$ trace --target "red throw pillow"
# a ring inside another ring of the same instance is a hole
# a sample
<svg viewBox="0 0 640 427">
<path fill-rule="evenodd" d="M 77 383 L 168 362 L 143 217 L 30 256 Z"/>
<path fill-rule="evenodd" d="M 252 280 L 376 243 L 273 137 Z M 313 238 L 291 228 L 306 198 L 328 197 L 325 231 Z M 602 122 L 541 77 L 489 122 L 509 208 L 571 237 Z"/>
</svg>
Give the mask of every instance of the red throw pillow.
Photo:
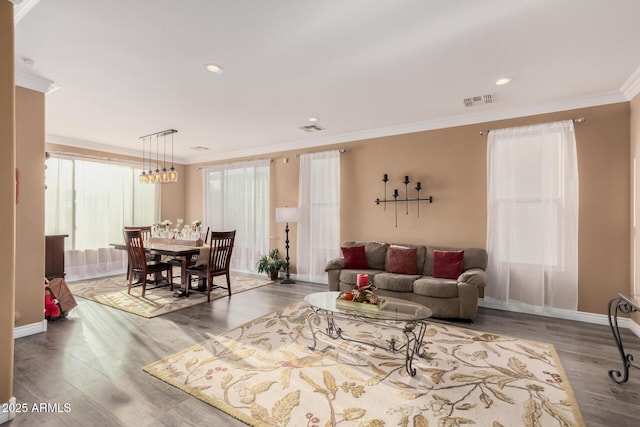
<svg viewBox="0 0 640 427">
<path fill-rule="evenodd" d="M 341 247 L 345 263 L 345 269 L 368 269 L 368 263 L 366 257 L 365 250 L 365 246 L 354 246 L 350 247 Z"/>
<path fill-rule="evenodd" d="M 434 250 L 433 278 L 457 279 L 462 272 L 463 265 L 464 251 L 444 251 Z"/>
<path fill-rule="evenodd" d="M 386 271 L 390 273 L 417 275 L 417 248 L 405 248 L 393 246 L 390 246 L 387 251 Z"/>
</svg>

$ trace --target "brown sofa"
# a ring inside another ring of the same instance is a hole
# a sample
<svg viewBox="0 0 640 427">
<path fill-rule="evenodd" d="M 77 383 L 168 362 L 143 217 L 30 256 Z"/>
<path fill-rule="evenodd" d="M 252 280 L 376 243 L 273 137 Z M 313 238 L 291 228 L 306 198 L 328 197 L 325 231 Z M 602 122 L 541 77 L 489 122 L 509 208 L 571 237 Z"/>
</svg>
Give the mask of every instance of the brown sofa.
<svg viewBox="0 0 640 427">
<path fill-rule="evenodd" d="M 430 308 L 435 318 L 452 318 L 473 320 L 477 313 L 479 289 L 486 287 L 487 252 L 480 248 L 464 248 L 462 272 L 456 279 L 433 278 L 434 251 L 458 251 L 463 249 L 446 247 L 403 244 L 398 246 L 416 249 L 416 275 L 387 272 L 387 251 L 391 244 L 379 242 L 350 242 L 342 243 L 342 247 L 364 246 L 368 269 L 346 269 L 344 257 L 329 261 L 325 269 L 328 274 L 329 291 L 344 291 L 352 289 L 356 283 L 358 274 L 367 273 L 370 281 L 376 287 L 375 294 L 412 300 Z"/>
</svg>

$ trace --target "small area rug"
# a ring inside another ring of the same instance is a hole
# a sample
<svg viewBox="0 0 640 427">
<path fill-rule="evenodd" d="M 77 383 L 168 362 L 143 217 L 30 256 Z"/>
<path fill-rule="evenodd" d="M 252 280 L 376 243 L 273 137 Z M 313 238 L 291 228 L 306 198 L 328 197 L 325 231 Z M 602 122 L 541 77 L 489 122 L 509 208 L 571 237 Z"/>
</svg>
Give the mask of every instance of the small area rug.
<svg viewBox="0 0 640 427">
<path fill-rule="evenodd" d="M 416 357 L 413 365 L 418 371 L 414 378 L 405 371 L 404 353 L 394 353 L 364 345 L 328 338 L 321 334 L 316 350 L 308 349 L 311 342 L 307 317 L 311 313 L 305 303 L 297 303 L 283 308 L 187 349 L 144 367 L 145 371 L 250 425 L 305 426 L 455 426 L 472 424 L 484 426 L 584 426 L 578 405 L 555 350 L 550 344 L 496 335 L 438 323 L 429 323 L 424 341 L 427 353 L 424 359 Z M 351 332 L 351 337 L 384 342 L 390 338 L 403 339 L 402 332 L 392 328 L 376 326 L 353 320 L 340 323 L 343 332 Z M 316 327 L 324 327 L 318 315 Z"/>
<path fill-rule="evenodd" d="M 153 289 L 147 288 L 144 299 L 141 295 L 141 290 L 140 286 L 132 288 L 131 295 L 127 293 L 127 280 L 124 275 L 105 278 L 69 283 L 69 288 L 74 295 L 80 297 L 147 318 L 159 316 L 206 302 L 206 293 L 196 291 L 190 292 L 189 297 L 175 298 L 168 285 Z M 231 282 L 232 294 L 242 292 L 272 283 L 272 281 L 250 277 L 231 275 Z M 226 289 L 212 289 L 211 294 L 211 300 L 229 296 Z M 214 283 L 219 283 L 226 286 L 226 278 L 220 276 L 214 278 Z M 174 284 L 174 291 L 180 287 L 179 281 Z"/>
</svg>

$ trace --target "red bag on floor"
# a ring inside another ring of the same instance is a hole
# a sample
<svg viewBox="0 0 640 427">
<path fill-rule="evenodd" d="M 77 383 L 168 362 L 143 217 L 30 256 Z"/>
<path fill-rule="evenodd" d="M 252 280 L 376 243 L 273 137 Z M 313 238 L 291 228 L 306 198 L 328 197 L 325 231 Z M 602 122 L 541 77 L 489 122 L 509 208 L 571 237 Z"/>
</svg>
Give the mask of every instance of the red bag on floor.
<svg viewBox="0 0 640 427">
<path fill-rule="evenodd" d="M 50 294 L 46 293 L 45 296 L 45 318 L 48 320 L 54 320 L 60 317 L 61 313 L 57 302 Z"/>
</svg>

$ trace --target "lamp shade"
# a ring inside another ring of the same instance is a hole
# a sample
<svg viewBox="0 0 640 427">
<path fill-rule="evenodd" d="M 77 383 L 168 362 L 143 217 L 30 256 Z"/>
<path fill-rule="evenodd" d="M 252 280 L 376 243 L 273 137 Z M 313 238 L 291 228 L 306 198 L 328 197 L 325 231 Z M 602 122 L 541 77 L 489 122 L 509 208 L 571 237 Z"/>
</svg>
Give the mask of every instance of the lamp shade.
<svg viewBox="0 0 640 427">
<path fill-rule="evenodd" d="M 293 222 L 297 222 L 298 218 L 298 209 L 294 207 L 285 207 L 283 208 L 276 208 L 276 222 L 278 223 Z"/>
</svg>

